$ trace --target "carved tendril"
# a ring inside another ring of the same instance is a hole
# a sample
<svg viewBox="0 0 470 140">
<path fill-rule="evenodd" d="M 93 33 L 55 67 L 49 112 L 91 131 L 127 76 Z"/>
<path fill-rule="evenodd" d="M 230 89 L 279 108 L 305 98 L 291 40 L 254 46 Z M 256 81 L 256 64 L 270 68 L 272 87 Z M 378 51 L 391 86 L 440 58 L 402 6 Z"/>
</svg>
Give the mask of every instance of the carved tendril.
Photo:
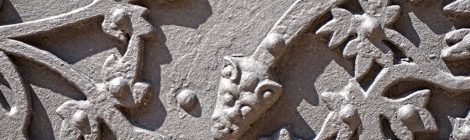
<svg viewBox="0 0 470 140">
<path fill-rule="evenodd" d="M 30 45 L 11 39 L 0 39 L 1 43 L 0 50 L 4 51 L 6 54 L 24 58 L 44 66 L 57 73 L 69 82 L 85 95 L 87 99 L 83 101 L 70 100 L 62 104 L 56 111 L 62 118 L 61 139 L 101 139 L 103 132 L 102 128 L 105 126 L 112 130 L 112 132 L 118 139 L 162 139 L 163 137 L 155 133 L 139 129 L 133 126 L 126 118 L 118 108 L 136 108 L 146 103 L 150 95 L 150 85 L 144 82 L 140 82 L 140 76 L 142 61 L 144 41 L 154 37 L 155 31 L 150 23 L 144 19 L 147 9 L 143 7 L 111 1 L 100 0 L 96 0 L 90 5 L 72 12 L 47 19 L 11 25 L 16 28 L 33 28 L 38 25 L 51 24 L 51 26 L 38 27 L 35 31 L 40 32 L 45 32 L 49 31 L 79 22 L 87 22 L 91 18 L 105 17 L 102 24 L 104 32 L 112 38 L 127 47 L 125 54 L 121 57 L 113 55 L 106 60 L 102 70 L 103 78 L 103 82 L 97 82 L 74 68 L 69 64 L 52 54 L 46 51 L 38 49 Z M 9 34 L 3 25 L 0 30 L 6 32 L 2 38 L 13 38 L 34 33 L 20 31 Z M 89 10 L 97 7 L 98 10 Z M 91 14 L 90 11 L 96 12 Z"/>
</svg>

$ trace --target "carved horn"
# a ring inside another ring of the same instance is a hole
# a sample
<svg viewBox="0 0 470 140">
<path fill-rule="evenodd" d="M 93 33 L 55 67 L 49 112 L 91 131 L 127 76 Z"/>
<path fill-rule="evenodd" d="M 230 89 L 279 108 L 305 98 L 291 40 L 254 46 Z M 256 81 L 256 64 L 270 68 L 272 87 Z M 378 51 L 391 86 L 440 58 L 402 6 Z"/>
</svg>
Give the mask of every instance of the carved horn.
<svg viewBox="0 0 470 140">
<path fill-rule="evenodd" d="M 251 58 L 264 63 L 265 64 L 269 65 L 273 64 L 274 60 L 279 57 L 282 53 L 283 49 L 287 47 L 284 40 L 282 34 L 276 33 L 271 32 L 265 37 L 251 57 Z"/>
</svg>

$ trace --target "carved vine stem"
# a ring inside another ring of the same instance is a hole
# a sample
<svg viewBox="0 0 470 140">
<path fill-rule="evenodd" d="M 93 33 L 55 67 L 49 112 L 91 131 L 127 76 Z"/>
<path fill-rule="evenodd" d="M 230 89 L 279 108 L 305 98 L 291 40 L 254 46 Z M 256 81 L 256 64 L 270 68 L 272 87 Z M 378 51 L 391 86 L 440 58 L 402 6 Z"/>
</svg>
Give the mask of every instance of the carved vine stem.
<svg viewBox="0 0 470 140">
<path fill-rule="evenodd" d="M 438 129 L 434 119 L 426 107 L 430 97 L 431 91 L 427 89 L 416 91 L 409 95 L 398 99 L 388 99 L 384 94 L 393 86 L 401 82 L 410 81 L 423 81 L 432 86 L 439 87 L 457 94 L 469 90 L 470 77 L 457 77 L 442 71 L 428 64 L 414 64 L 412 59 L 421 59 L 425 58 L 414 45 L 399 33 L 387 27 L 397 19 L 400 6 L 395 5 L 389 6 L 387 2 L 376 0 L 358 0 L 364 11 L 363 15 L 355 15 L 344 9 L 338 8 L 332 9 L 333 19 L 316 32 L 321 35 L 332 34 L 329 46 L 334 48 L 347 40 L 348 36 L 356 33 L 357 37 L 348 42 L 342 54 L 346 57 L 355 57 L 355 76 L 342 91 L 333 93 L 328 92 L 321 94 L 323 100 L 331 111 L 316 139 L 325 139 L 335 137 L 339 139 L 351 139 L 354 135 L 361 139 L 367 139 L 374 138 L 381 139 L 385 138 L 383 132 L 375 132 L 382 129 L 381 123 L 385 120 L 390 123 L 391 130 L 398 139 L 413 139 L 414 132 L 432 132 Z M 446 36 L 447 40 L 458 44 L 444 50 L 441 55 L 443 59 L 451 60 L 469 58 L 466 50 L 465 31 L 455 31 L 450 35 Z M 362 89 L 357 80 L 363 77 L 369 71 L 373 61 L 384 67 L 367 90 Z M 388 47 L 396 47 L 410 59 L 392 65 L 390 56 L 396 57 Z M 381 43 L 383 41 L 391 42 L 392 46 Z M 348 23 L 346 19 L 353 19 Z M 465 134 L 458 133 L 459 137 Z"/>
<path fill-rule="evenodd" d="M 56 111 L 63 119 L 60 135 L 63 139 L 100 139 L 103 132 L 102 128 L 104 124 L 111 129 L 113 134 L 119 139 L 163 139 L 161 135 L 134 127 L 117 108 L 135 108 L 146 103 L 150 95 L 150 89 L 149 84 L 139 81 L 143 59 L 143 53 L 145 41 L 155 37 L 155 31 L 152 25 L 145 20 L 147 13 L 147 9 L 139 6 L 107 0 L 95 0 L 89 5 L 65 14 L 39 20 L 12 25 L 0 26 L 0 50 L 8 55 L 24 58 L 35 63 L 45 66 L 65 79 L 85 95 L 87 99 L 83 101 L 77 101 L 73 100 L 65 102 Z M 122 57 L 112 55 L 107 58 L 102 69 L 103 82 L 99 82 L 95 81 L 72 66 L 49 52 L 40 49 L 13 39 L 34 36 L 43 33 L 49 32 L 60 29 L 66 29 L 70 27 L 78 26 L 82 23 L 92 22 L 90 21 L 102 21 L 102 28 L 105 33 L 117 43 L 127 46 L 127 50 Z M 23 121 L 21 129 L 26 130 L 27 121 Z M 20 110 L 20 111 L 29 114 L 30 108 Z"/>
</svg>

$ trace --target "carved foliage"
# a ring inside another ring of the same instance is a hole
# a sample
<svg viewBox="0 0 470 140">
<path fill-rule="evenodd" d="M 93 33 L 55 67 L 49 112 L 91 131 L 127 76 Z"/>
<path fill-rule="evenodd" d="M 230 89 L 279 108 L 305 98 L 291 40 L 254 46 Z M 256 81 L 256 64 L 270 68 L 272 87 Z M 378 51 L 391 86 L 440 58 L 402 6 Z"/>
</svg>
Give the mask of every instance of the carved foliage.
<svg viewBox="0 0 470 140">
<path fill-rule="evenodd" d="M 454 121 L 452 137 L 457 140 L 469 140 L 470 138 L 470 112 L 469 112 L 466 118 L 456 118 Z"/>
<path fill-rule="evenodd" d="M 383 41 L 398 42 L 390 38 L 389 37 L 391 31 L 387 31 L 389 26 L 395 22 L 399 15 L 400 7 L 397 5 L 393 5 L 389 6 L 388 0 L 384 1 L 376 1 L 358 0 L 365 14 L 356 15 L 345 9 L 339 8 L 333 8 L 331 11 L 334 19 L 330 21 L 317 30 L 315 34 L 324 35 L 332 34 L 328 46 L 333 49 L 335 49 L 346 41 L 352 36 L 356 36 L 347 43 L 343 51 L 343 55 L 347 58 L 355 58 L 355 78 L 361 78 L 371 69 L 374 61 L 383 67 L 387 67 L 393 65 L 393 53 L 389 46 Z"/>
<path fill-rule="evenodd" d="M 374 138 L 381 139 L 385 139 L 383 133 L 376 131 L 383 129 L 381 125 L 381 119 L 387 119 L 391 125 L 391 129 L 399 139 L 413 139 L 413 132 L 437 131 L 437 127 L 432 116 L 425 108 L 430 96 L 430 90 L 423 90 L 417 91 L 404 98 L 398 99 L 388 99 L 378 94 L 372 93 L 368 94 L 360 88 L 359 84 L 352 80 L 341 92 L 335 93 L 331 93 L 329 92 L 321 94 L 322 99 L 331 111 L 323 125 L 321 132 L 318 135 L 316 139 L 324 139 L 333 137 L 335 134 L 337 139 L 351 139 L 353 135 L 357 134 L 360 139 Z"/>
<path fill-rule="evenodd" d="M 147 102 L 150 95 L 150 85 L 139 81 L 142 64 L 144 41 L 155 36 L 155 31 L 150 23 L 145 20 L 146 8 L 125 3 L 103 0 L 95 0 L 89 5 L 75 11 L 43 20 L 34 21 L 12 25 L 16 28 L 6 27 L 0 27 L 0 31 L 5 32 L 2 36 L 0 50 L 6 54 L 27 59 L 42 65 L 59 74 L 84 94 L 87 99 L 82 101 L 71 100 L 62 104 L 56 111 L 63 119 L 60 135 L 62 139 L 102 139 L 103 127 L 108 127 L 116 138 L 121 139 L 164 139 L 161 135 L 145 130 L 134 127 L 124 116 L 118 108 L 135 108 Z M 102 31 L 128 49 L 122 57 L 112 55 L 107 58 L 102 69 L 103 82 L 97 82 L 54 55 L 46 51 L 38 49 L 30 45 L 11 39 L 20 36 L 33 35 L 40 32 L 48 32 L 55 29 L 64 29 L 80 22 L 89 22 L 88 18 L 98 18 L 101 16 L 105 16 L 102 26 Z M 6 137 L 11 138 L 23 137 L 20 133 L 25 134 L 29 118 L 29 100 L 27 96 L 16 71 L 6 56 L 1 52 L 4 66 L 2 70 L 13 91 L 17 94 L 9 112 L 1 118 L 2 122 L 12 118 L 14 123 L 2 123 L 11 125 L 9 129 L 2 129 L 2 131 L 11 130 Z M 31 32 L 24 32 L 33 28 L 37 29 Z M 19 29 L 14 32 L 10 29 Z"/>
</svg>

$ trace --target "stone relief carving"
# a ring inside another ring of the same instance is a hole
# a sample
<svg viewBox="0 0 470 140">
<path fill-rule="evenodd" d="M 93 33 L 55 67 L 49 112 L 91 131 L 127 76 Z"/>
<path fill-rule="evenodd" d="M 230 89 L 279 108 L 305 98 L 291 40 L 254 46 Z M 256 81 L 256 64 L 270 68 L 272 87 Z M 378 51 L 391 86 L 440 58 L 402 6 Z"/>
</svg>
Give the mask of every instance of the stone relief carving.
<svg viewBox="0 0 470 140">
<path fill-rule="evenodd" d="M 468 114 L 466 118 L 456 118 L 454 121 L 452 137 L 455 139 L 460 140 L 466 140 L 470 139 L 470 113 Z"/>
<path fill-rule="evenodd" d="M 457 94 L 467 90 L 468 77 L 457 77 L 434 68 L 430 65 L 422 62 L 429 57 L 419 53 L 418 47 L 391 27 L 400 15 L 400 5 L 391 5 L 390 1 L 378 1 L 357 0 L 364 13 L 356 14 L 342 8 L 335 7 L 347 1 L 333 1 L 331 12 L 333 19 L 314 32 L 316 36 L 330 37 L 328 45 L 331 49 L 337 49 L 344 43 L 343 56 L 348 59 L 355 59 L 354 79 L 349 80 L 349 84 L 340 92 L 327 92 L 321 94 L 322 101 L 326 104 L 330 112 L 315 139 L 351 139 L 355 137 L 361 139 L 377 138 L 384 139 L 383 120 L 390 124 L 390 128 L 394 136 L 399 139 L 414 139 L 414 133 L 421 132 L 438 132 L 438 127 L 433 117 L 426 107 L 432 92 L 428 89 L 419 90 L 401 98 L 393 99 L 383 96 L 390 86 L 398 82 L 410 80 L 424 81 Z M 231 62 L 224 65 L 218 97 L 217 107 L 214 112 L 214 128 L 215 138 L 228 139 L 241 137 L 248 127 L 243 127 L 244 112 L 242 108 L 243 104 L 238 103 L 244 90 L 239 87 L 256 80 L 248 80 L 242 79 L 238 81 L 237 76 L 247 73 L 238 62 Z M 465 28 L 448 33 L 445 38 L 448 43 L 455 44 L 448 48 L 443 49 L 441 56 L 444 60 L 469 59 L 467 46 L 465 38 L 468 32 Z M 310 3 L 297 1 L 293 5 L 276 24 L 274 28 L 262 42 L 257 51 L 264 48 L 264 42 L 272 37 L 277 28 L 287 27 L 279 23 L 290 23 L 289 18 L 314 21 L 307 12 L 299 15 L 293 15 L 291 11 L 296 8 L 308 5 Z M 270 43 L 275 44 L 292 45 L 287 40 L 294 40 L 296 36 L 306 32 L 291 32 L 308 29 L 312 22 L 300 22 L 302 26 L 288 26 L 287 32 L 278 32 L 285 40 L 273 39 L 284 43 Z M 379 65 L 381 69 L 378 74 L 371 83 L 370 87 L 364 87 L 360 85 L 361 79 L 372 70 L 373 65 Z M 465 13 L 466 5 L 461 1 L 457 1 L 447 6 L 443 10 L 461 14 Z M 267 75 L 274 73 L 260 68 Z M 265 55 L 273 55 L 272 52 L 265 51 Z M 409 1 L 418 5 L 421 1 Z M 255 119 L 262 117 L 263 110 Z M 233 85 L 224 84 L 230 80 Z M 259 55 L 256 51 L 253 55 Z M 249 125 L 255 122 L 249 121 Z M 238 100 L 233 100 L 234 96 Z"/>
<path fill-rule="evenodd" d="M 224 64 L 221 72 L 222 76 L 219 86 L 216 105 L 212 117 L 214 123 L 211 129 L 215 139 L 239 139 L 249 130 L 251 125 L 259 119 L 263 117 L 264 113 L 268 111 L 282 94 L 282 86 L 277 82 L 276 71 L 276 60 L 283 56 L 287 47 L 293 44 L 298 35 L 306 32 L 305 28 L 315 20 L 308 16 L 314 14 L 313 10 L 303 11 L 313 4 L 313 1 L 296 1 L 282 17 L 277 22 L 268 34 L 262 41 L 253 54 L 248 57 L 239 56 L 237 55 L 224 57 Z M 296 18 L 291 17 L 301 13 L 301 21 Z M 330 3 L 337 3 L 335 0 Z"/>
<path fill-rule="evenodd" d="M 241 57 L 237 56 L 225 57 L 224 67 L 222 70 L 222 77 L 220 83 L 217 104 L 213 114 L 213 119 L 215 123 L 212 129 L 215 138 L 237 139 L 241 137 L 243 133 L 249 129 L 251 124 L 261 117 L 263 113 L 267 111 L 278 99 L 282 92 L 282 86 L 278 83 L 273 81 L 271 76 L 268 72 L 273 64 L 275 56 L 271 54 L 285 46 L 285 45 L 279 34 L 272 33 L 261 44 L 258 50 L 251 57 Z"/>
<path fill-rule="evenodd" d="M 8 100 L 8 104 L 2 104 L 2 107 L 0 111 L 0 122 L 2 123 L 1 128 L 2 132 L 0 135 L 0 137 L 5 138 L 12 138 L 25 139 L 27 127 L 30 120 L 31 112 L 31 107 L 29 95 L 27 93 L 27 89 L 24 84 L 20 75 L 13 64 L 8 56 L 4 53 L 0 51 L 0 63 L 1 67 L 0 69 L 2 78 L 8 83 L 2 83 L 0 89 L 2 93 L 0 93 L 0 99 Z"/>
<path fill-rule="evenodd" d="M 234 55 L 224 57 L 216 102 L 212 114 L 212 135 L 213 139 L 242 139 L 259 120 L 269 116 L 265 115 L 285 96 L 283 82 L 279 77 L 281 60 L 289 51 L 306 34 L 322 38 L 331 50 L 337 50 L 346 60 L 351 60 L 354 65 L 352 77 L 341 91 L 323 92 L 319 95 L 329 112 L 314 139 L 386 139 L 384 129 L 390 129 L 393 136 L 399 139 L 416 139 L 416 133 L 433 133 L 441 130 L 433 114 L 428 108 L 430 97 L 437 93 L 432 89 L 437 87 L 449 92 L 454 96 L 470 92 L 470 77 L 458 76 L 436 67 L 429 61 L 430 57 L 441 59 L 445 61 L 463 61 L 470 58 L 469 45 L 469 29 L 465 27 L 453 30 L 445 34 L 444 39 L 448 45 L 440 51 L 440 56 L 429 56 L 421 53 L 421 48 L 395 29 L 394 25 L 401 13 L 401 6 L 388 0 L 337 0 L 324 2 L 325 7 L 316 10 L 312 8 L 317 1 L 296 0 L 274 25 L 252 54 L 248 56 Z M 0 26 L 0 53 L 1 75 L 5 81 L 0 81 L 0 89 L 8 105 L 2 104 L 0 123 L 2 123 L 0 137 L 9 138 L 28 139 L 27 132 L 31 117 L 31 102 L 28 92 L 28 85 L 24 83 L 11 58 L 23 58 L 46 67 L 64 78 L 86 96 L 86 100 L 68 100 L 55 110 L 62 119 L 59 139 L 108 139 L 103 135 L 104 127 L 109 128 L 117 139 L 167 139 L 162 134 L 136 127 L 123 114 L 122 109 L 136 109 L 149 102 L 151 94 L 150 84 L 141 80 L 145 41 L 156 38 L 156 30 L 147 20 L 148 12 L 147 8 L 125 2 L 106 0 L 94 0 L 90 5 L 58 16 L 16 24 Z M 66 30 L 71 27 L 80 28 L 81 24 L 95 22 L 101 26 L 102 32 L 111 38 L 120 47 L 126 48 L 122 56 L 111 55 L 104 61 L 100 73 L 101 79 L 97 81 L 48 51 L 42 50 L 21 40 L 43 33 L 52 33 L 57 30 Z M 418 81 L 427 83 L 425 88 L 409 91 L 407 96 L 391 97 L 386 95 L 395 84 L 408 81 Z M 469 139 L 470 126 L 469 115 L 465 118 L 450 119 L 453 126 L 451 137 L 455 139 Z M 441 9 L 448 13 L 450 19 L 469 15 L 470 2 L 463 0 L 456 0 Z M 194 90 L 183 90 L 175 97 L 179 107 L 190 113 L 199 101 Z M 270 135 L 259 139 L 302 139 L 284 127 Z M 357 1 L 362 12 L 351 10 L 341 5 L 352 3 L 351 1 Z M 330 13 L 333 18 L 322 25 L 313 25 L 319 22 L 319 15 L 325 16 Z M 379 67 L 378 72 L 365 87 L 363 83 L 375 67 Z M 411 0 L 406 2 L 421 4 L 423 0 Z M 159 2 L 168 4 L 173 0 Z M 0 7 L 4 3 L 0 0 Z"/>
<path fill-rule="evenodd" d="M 281 128 L 280 130 L 273 135 L 271 136 L 265 137 L 261 137 L 260 140 L 302 140 L 299 138 L 297 138 L 292 135 L 287 128 Z"/>
<path fill-rule="evenodd" d="M 9 116 L 18 120 L 9 127 L 18 129 L 8 133 L 7 139 L 21 136 L 17 132 L 25 133 L 24 126 L 28 125 L 29 110 L 27 97 L 19 98 L 23 96 L 27 96 L 24 89 L 15 89 L 22 87 L 19 76 L 13 68 L 5 54 L 27 59 L 36 63 L 42 64 L 51 70 L 59 74 L 85 94 L 87 99 L 83 101 L 70 100 L 63 104 L 55 111 L 63 118 L 60 139 L 101 139 L 103 124 L 110 128 L 118 139 L 162 139 L 163 136 L 147 130 L 136 128 L 124 117 L 119 108 L 135 108 L 146 103 L 149 97 L 149 84 L 139 81 L 141 72 L 144 41 L 154 37 L 155 30 L 151 24 L 146 21 L 145 17 L 147 13 L 146 8 L 140 6 L 119 2 L 104 0 L 94 0 L 90 5 L 62 15 L 25 23 L 2 26 L 0 28 L 2 35 L 0 50 L 2 51 L 4 61 L 6 76 L 10 81 L 16 75 L 16 81 L 12 81 L 11 85 L 14 91 L 21 96 L 17 97 L 10 111 Z M 66 28 L 70 26 L 78 26 L 82 22 L 89 22 L 93 19 L 104 17 L 102 28 L 104 32 L 127 49 L 122 57 L 112 55 L 108 57 L 104 63 L 101 73 L 103 77 L 103 82 L 97 82 L 54 55 L 46 51 L 38 49 L 28 44 L 15 40 L 15 38 L 20 38 L 26 36 L 33 36 L 36 34 Z"/>
</svg>

